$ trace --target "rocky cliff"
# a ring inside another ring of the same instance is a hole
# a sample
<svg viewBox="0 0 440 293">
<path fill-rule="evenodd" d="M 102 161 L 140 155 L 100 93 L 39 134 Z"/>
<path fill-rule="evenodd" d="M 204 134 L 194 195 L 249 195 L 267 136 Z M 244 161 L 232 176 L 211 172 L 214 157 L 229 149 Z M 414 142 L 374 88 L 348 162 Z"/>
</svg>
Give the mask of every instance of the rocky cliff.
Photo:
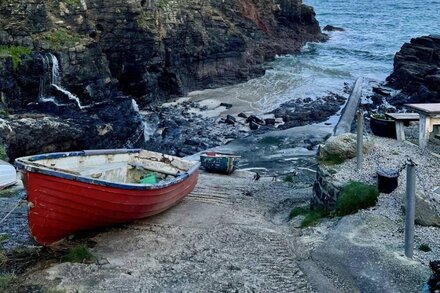
<svg viewBox="0 0 440 293">
<path fill-rule="evenodd" d="M 63 138 L 57 147 L 48 148 L 58 151 L 86 147 L 121 147 L 142 131 L 142 122 L 132 103 L 119 101 L 132 96 L 142 108 L 163 101 L 170 97 L 183 95 L 191 90 L 214 87 L 240 82 L 264 73 L 264 62 L 278 54 L 292 53 L 297 50 L 307 41 L 319 40 L 323 38 L 312 8 L 302 4 L 301 0 L 66 0 L 2 0 L 0 6 L 0 113 L 8 127 L 0 131 L 0 141 L 7 144 L 9 157 L 13 157 L 42 150 L 42 145 L 38 144 L 16 151 L 12 147 L 18 148 L 36 135 L 43 141 L 51 140 L 49 136 L 58 132 L 50 130 L 64 125 L 65 133 L 57 135 Z M 50 114 L 51 123 L 41 124 L 37 116 L 11 116 L 29 112 Z M 21 138 L 14 142 L 5 134 L 10 127 Z M 100 130 L 103 125 L 107 125 L 104 139 Z M 37 131 L 23 131 L 23 124 Z M 111 113 L 116 116 L 98 115 L 94 112 Z M 117 113 L 133 113 L 126 117 Z M 59 119 L 70 124 L 60 123 Z M 79 133 L 70 129 L 79 129 Z"/>
<path fill-rule="evenodd" d="M 402 93 L 389 99 L 392 104 L 399 105 L 406 103 L 436 103 L 440 102 L 440 36 L 425 36 L 412 39 L 411 42 L 404 44 L 399 52 L 395 55 L 394 64 L 394 70 L 387 80 L 389 85 L 394 88 L 402 90 Z"/>
<path fill-rule="evenodd" d="M 156 100 L 175 95 L 181 95 L 191 90 L 219 86 L 245 80 L 263 73 L 263 62 L 277 54 L 291 53 L 300 48 L 305 42 L 322 38 L 319 27 L 312 8 L 302 4 L 300 0 L 133 0 L 129 1 L 123 0 L 5 0 L 0 3 L 0 45 L 9 47 L 14 46 L 27 48 L 34 52 L 46 51 L 55 53 L 61 64 L 63 83 L 83 101 L 101 100 L 117 88 L 127 95 L 133 96 L 142 106 Z M 3 80 L 0 86 L 5 102 L 15 107 L 24 106 L 37 96 L 39 77 L 42 73 L 42 65 L 37 54 L 21 54 L 22 61 L 15 61 L 16 70 L 12 72 L 0 66 L 0 76 Z"/>
</svg>

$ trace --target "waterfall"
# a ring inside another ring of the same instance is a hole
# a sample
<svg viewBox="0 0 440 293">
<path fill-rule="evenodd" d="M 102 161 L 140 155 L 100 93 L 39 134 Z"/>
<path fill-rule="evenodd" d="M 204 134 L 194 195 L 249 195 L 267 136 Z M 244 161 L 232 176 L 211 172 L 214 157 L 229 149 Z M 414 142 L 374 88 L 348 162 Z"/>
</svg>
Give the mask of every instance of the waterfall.
<svg viewBox="0 0 440 293">
<path fill-rule="evenodd" d="M 52 84 L 53 87 L 67 96 L 69 100 L 75 102 L 79 109 L 81 109 L 85 108 L 85 107 L 81 105 L 79 98 L 67 90 L 56 84 Z"/>
<path fill-rule="evenodd" d="M 147 143 L 151 137 L 155 132 L 157 128 L 157 125 L 149 124 L 145 119 L 144 115 L 141 114 L 139 107 L 137 103 L 133 98 L 132 100 L 132 106 L 135 111 L 141 115 L 142 119 L 142 133 L 144 141 L 144 143 Z"/>
<path fill-rule="evenodd" d="M 50 68 L 49 62 L 49 58 L 45 55 L 41 55 L 41 61 L 43 61 L 44 73 L 44 75 L 40 77 L 40 88 L 38 94 L 38 100 L 42 102 L 48 102 L 48 101 L 52 102 L 56 104 L 55 100 L 51 97 L 48 97 L 47 92 L 47 84 L 51 85 L 52 81 L 52 77 L 50 73 L 49 72 L 49 66 Z"/>
<path fill-rule="evenodd" d="M 68 104 L 62 104 L 56 101 L 56 97 L 50 94 L 50 89 L 53 88 L 57 91 L 63 94 L 69 101 L 73 102 L 77 105 L 79 109 L 84 109 L 86 106 L 82 106 L 78 97 L 66 89 L 61 86 L 60 69 L 59 62 L 55 55 L 48 53 L 40 56 L 44 66 L 45 75 L 40 78 L 40 82 L 39 95 L 38 100 L 44 102 L 52 102 L 58 106 L 64 106 Z"/>
<path fill-rule="evenodd" d="M 142 124 L 144 137 L 144 141 L 145 143 L 148 142 L 153 135 L 156 131 L 157 129 L 157 125 L 149 124 L 144 120 L 143 119 Z"/>
<path fill-rule="evenodd" d="M 133 110 L 139 114 L 142 118 L 141 126 L 128 140 L 124 146 L 125 147 L 130 148 L 134 146 L 135 145 L 139 145 L 139 143 L 143 138 L 142 145 L 144 147 L 151 137 L 155 132 L 158 126 L 153 123 L 150 124 L 146 121 L 144 116 L 140 111 L 139 107 L 137 103 L 133 98 L 132 101 L 132 106 Z"/>
<path fill-rule="evenodd" d="M 59 63 L 57 57 L 52 54 L 49 53 L 48 58 L 49 56 L 52 65 L 51 76 L 51 83 L 54 85 L 60 85 Z"/>
</svg>

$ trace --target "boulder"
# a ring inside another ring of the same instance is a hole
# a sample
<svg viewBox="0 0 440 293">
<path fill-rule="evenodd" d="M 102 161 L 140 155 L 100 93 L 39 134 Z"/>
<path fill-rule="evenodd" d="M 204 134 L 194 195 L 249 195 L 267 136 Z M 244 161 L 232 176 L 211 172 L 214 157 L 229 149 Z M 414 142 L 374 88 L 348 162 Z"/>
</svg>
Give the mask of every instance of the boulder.
<svg viewBox="0 0 440 293">
<path fill-rule="evenodd" d="M 275 118 L 266 118 L 265 121 L 265 125 L 275 125 L 276 121 Z"/>
<path fill-rule="evenodd" d="M 399 52 L 395 54 L 394 63 L 394 69 L 391 75 L 387 78 L 388 86 L 401 90 L 404 95 L 399 95 L 395 97 L 389 97 L 388 101 L 393 105 L 399 106 L 406 103 L 434 103 L 440 101 L 440 57 L 440 37 L 431 35 L 412 39 L 409 43 L 405 43 Z"/>
<path fill-rule="evenodd" d="M 236 121 L 237 122 L 235 117 L 231 116 L 232 115 L 227 115 L 226 120 L 225 118 L 225 122 L 226 124 L 235 125 Z"/>
<path fill-rule="evenodd" d="M 260 125 L 253 121 L 250 121 L 249 123 L 249 127 L 251 130 L 255 130 L 259 129 Z"/>
<path fill-rule="evenodd" d="M 378 94 L 382 96 L 391 96 L 392 92 L 392 89 L 379 85 L 380 86 L 373 86 L 372 91 L 373 89 L 373 92 Z"/>
<path fill-rule="evenodd" d="M 224 102 L 220 103 L 220 106 L 222 106 L 226 108 L 227 109 L 229 109 L 233 107 L 233 105 L 229 103 L 222 103 Z"/>
<path fill-rule="evenodd" d="M 0 119 L 0 143 L 5 145 L 8 158 L 13 161 L 17 157 L 41 153 L 93 149 L 142 147 L 144 143 L 144 125 L 137 108 L 131 99 L 124 97 L 116 97 L 106 102 L 80 111 L 73 107 L 52 105 L 51 113 L 31 113 L 16 115 L 9 115 Z M 45 109 L 49 109 L 48 105 L 44 105 Z"/>
<path fill-rule="evenodd" d="M 326 25 L 323 29 L 323 31 L 329 31 L 327 32 L 338 31 L 345 31 L 345 29 L 343 28 L 331 25 Z"/>
<path fill-rule="evenodd" d="M 440 197 L 438 194 L 434 193 L 431 194 L 431 198 L 433 198 L 434 202 L 431 201 L 424 192 L 420 190 L 416 190 L 416 194 L 415 207 L 416 205 L 415 214 L 415 220 L 416 224 L 424 226 L 433 226 L 440 227 L 440 216 L 437 211 L 440 211 Z M 402 200 L 402 207 L 405 211 L 406 207 L 406 195 L 404 192 Z M 433 205 L 437 205 L 437 210 L 436 209 Z"/>
<path fill-rule="evenodd" d="M 356 150 L 357 138 L 356 134 L 349 133 L 345 133 L 337 136 L 333 136 L 328 139 L 324 146 L 320 148 L 320 156 L 323 157 L 330 155 L 337 155 L 343 158 L 350 159 L 356 157 Z M 371 145 L 364 141 L 363 148 L 363 153 L 367 153 Z"/>
<path fill-rule="evenodd" d="M 308 99 L 297 99 L 284 103 L 278 108 L 269 113 L 274 114 L 275 118 L 279 118 L 283 120 L 284 124 L 277 127 L 280 129 L 286 129 L 299 126 L 323 122 L 333 115 L 335 115 L 346 101 L 345 97 L 332 93 L 327 96 L 312 101 Z"/>
<path fill-rule="evenodd" d="M 246 120 L 246 122 L 251 123 L 249 122 L 253 122 L 260 125 L 264 125 L 264 120 L 254 115 L 250 115 Z"/>
</svg>

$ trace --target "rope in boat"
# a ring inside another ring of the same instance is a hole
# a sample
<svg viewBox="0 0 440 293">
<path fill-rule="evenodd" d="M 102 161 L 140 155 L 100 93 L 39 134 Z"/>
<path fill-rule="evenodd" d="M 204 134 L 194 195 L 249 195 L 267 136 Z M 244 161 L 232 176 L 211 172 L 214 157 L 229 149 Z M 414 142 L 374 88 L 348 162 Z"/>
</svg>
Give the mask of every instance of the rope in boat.
<svg viewBox="0 0 440 293">
<path fill-rule="evenodd" d="M 13 209 L 10 211 L 9 211 L 7 215 L 0 220 L 0 224 L 2 224 L 16 209 L 24 202 L 26 202 L 22 199 L 20 199 Z"/>
</svg>

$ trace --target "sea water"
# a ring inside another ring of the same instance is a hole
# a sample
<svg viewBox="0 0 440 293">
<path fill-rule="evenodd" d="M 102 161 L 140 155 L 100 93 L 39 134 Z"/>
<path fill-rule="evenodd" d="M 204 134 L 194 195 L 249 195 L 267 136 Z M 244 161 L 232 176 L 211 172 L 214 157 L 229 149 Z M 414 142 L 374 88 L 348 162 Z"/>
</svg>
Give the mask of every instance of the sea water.
<svg viewBox="0 0 440 293">
<path fill-rule="evenodd" d="M 412 38 L 432 34 L 440 34 L 440 1 L 414 0 L 304 0 L 305 4 L 313 6 L 322 27 L 328 24 L 344 28 L 344 32 L 328 32 L 330 39 L 323 43 L 309 43 L 297 54 L 277 57 L 274 61 L 270 63 L 265 75 L 242 84 L 219 89 L 199 92 L 192 95 L 195 100 L 209 98 L 231 102 L 240 105 L 237 110 L 247 110 L 257 112 L 267 112 L 276 108 L 282 103 L 293 99 L 316 98 L 324 96 L 330 92 L 341 93 L 344 87 L 344 83 L 352 84 L 357 77 L 365 77 L 364 86 L 367 90 L 372 83 L 383 81 L 392 72 L 394 56 L 405 42 L 409 42 Z"/>
</svg>

